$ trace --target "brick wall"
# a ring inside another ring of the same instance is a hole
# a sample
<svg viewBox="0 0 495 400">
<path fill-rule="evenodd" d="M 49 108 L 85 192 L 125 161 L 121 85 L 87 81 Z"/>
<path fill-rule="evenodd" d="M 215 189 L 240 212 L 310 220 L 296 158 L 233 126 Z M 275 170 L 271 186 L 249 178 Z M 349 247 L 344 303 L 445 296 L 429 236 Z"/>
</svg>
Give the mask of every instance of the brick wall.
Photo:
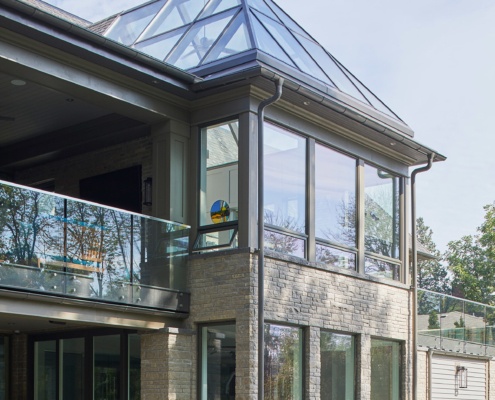
<svg viewBox="0 0 495 400">
<path fill-rule="evenodd" d="M 193 367 L 192 347 L 194 331 L 175 328 L 168 328 L 158 333 L 146 334 L 141 335 L 141 399 L 146 400 L 188 400 L 195 397 L 192 371 Z"/>
</svg>

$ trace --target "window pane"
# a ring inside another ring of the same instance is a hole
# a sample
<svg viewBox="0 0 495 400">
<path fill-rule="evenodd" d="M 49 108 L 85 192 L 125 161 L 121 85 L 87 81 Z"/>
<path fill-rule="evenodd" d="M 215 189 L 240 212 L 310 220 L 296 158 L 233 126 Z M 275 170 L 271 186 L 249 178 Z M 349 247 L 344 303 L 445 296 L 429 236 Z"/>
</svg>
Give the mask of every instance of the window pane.
<svg viewBox="0 0 495 400">
<path fill-rule="evenodd" d="M 201 328 L 201 400 L 218 399 L 235 399 L 235 363 L 236 345 L 235 324 L 229 325 L 218 325 Z"/>
<path fill-rule="evenodd" d="M 84 338 L 76 338 L 74 339 L 65 339 L 60 341 L 60 350 L 63 354 L 61 371 L 62 375 L 63 389 L 63 399 L 80 400 L 84 400 L 84 370 Z"/>
<path fill-rule="evenodd" d="M 120 355 L 120 335 L 103 336 L 94 337 L 94 399 L 116 400 L 120 400 L 120 374 L 121 370 Z"/>
<path fill-rule="evenodd" d="M 49 400 L 56 399 L 57 389 L 57 362 L 56 341 L 44 341 L 35 343 L 35 369 L 34 378 L 35 390 L 34 388 L 35 396 L 35 400 Z"/>
<path fill-rule="evenodd" d="M 268 400 L 284 400 L 289 399 L 298 400 L 302 399 L 302 332 L 300 328 L 265 324 L 264 341 L 265 339 L 265 353 L 264 357 L 265 367 L 264 385 L 265 397 Z"/>
<path fill-rule="evenodd" d="M 289 254 L 297 257 L 304 258 L 305 256 L 305 240 L 293 236 L 275 232 L 269 230 L 265 230 L 264 235 L 265 244 L 265 248 L 285 254 Z"/>
<path fill-rule="evenodd" d="M 356 161 L 353 159 L 317 143 L 315 150 L 315 194 L 316 202 L 315 215 L 316 237 L 347 246 L 356 248 Z"/>
<path fill-rule="evenodd" d="M 8 337 L 0 337 L 0 400 L 6 400 L 8 391 L 8 382 L 9 378 L 8 374 L 9 366 L 8 352 L 9 346 L 9 341 Z"/>
<path fill-rule="evenodd" d="M 198 65 L 214 43 L 218 40 L 220 36 L 232 18 L 235 10 L 233 9 L 195 23 L 181 41 L 175 50 L 167 57 L 166 62 L 170 63 L 179 68 L 187 70 Z"/>
<path fill-rule="evenodd" d="M 236 248 L 237 246 L 237 229 L 224 229 L 224 230 L 201 232 L 198 233 L 198 237 L 194 245 L 193 250 L 196 251 L 206 251 L 209 249 L 216 249 L 229 247 Z"/>
<path fill-rule="evenodd" d="M 400 280 L 400 265 L 367 257 L 365 259 L 365 273 L 371 275 L 396 280 Z"/>
<path fill-rule="evenodd" d="M 129 400 L 140 400 L 141 390 L 140 381 L 141 383 L 141 357 L 140 336 L 137 334 L 131 334 L 128 336 L 129 356 L 129 369 L 128 373 L 129 389 Z"/>
<path fill-rule="evenodd" d="M 264 212 L 265 223 L 292 231 L 304 234 L 306 229 L 305 224 L 306 198 L 306 139 L 274 125 L 266 123 L 264 134 Z"/>
<path fill-rule="evenodd" d="M 321 378 L 320 395 L 322 400 L 354 400 L 354 379 L 355 357 L 355 346 L 354 337 L 350 335 L 345 335 L 328 332 L 321 332 L 320 340 L 321 362 Z"/>
<path fill-rule="evenodd" d="M 356 268 L 356 254 L 346 251 L 344 251 L 328 246 L 316 244 L 316 261 L 324 263 L 330 266 L 335 267 L 353 270 L 357 269 Z"/>
<path fill-rule="evenodd" d="M 202 132 L 201 189 L 201 209 L 200 222 L 201 226 L 222 222 L 238 220 L 238 120 L 204 128 Z"/>
<path fill-rule="evenodd" d="M 206 2 L 205 0 L 170 0 L 163 8 L 150 25 L 143 36 L 143 38 L 148 38 L 177 28 L 188 24 L 192 22 L 203 8 Z"/>
<path fill-rule="evenodd" d="M 131 45 L 138 37 L 165 2 L 165 0 L 156 2 L 130 12 L 121 16 L 116 23 L 106 35 L 107 37 L 117 41 L 126 45 Z"/>
<path fill-rule="evenodd" d="M 401 370 L 400 343 L 391 341 L 372 339 L 371 344 L 371 400 L 400 400 L 400 382 Z"/>
<path fill-rule="evenodd" d="M 399 178 L 388 173 L 366 164 L 365 169 L 365 250 L 371 252 L 394 258 L 399 258 L 399 244 L 400 236 L 399 232 L 400 220 L 399 193 Z"/>
</svg>

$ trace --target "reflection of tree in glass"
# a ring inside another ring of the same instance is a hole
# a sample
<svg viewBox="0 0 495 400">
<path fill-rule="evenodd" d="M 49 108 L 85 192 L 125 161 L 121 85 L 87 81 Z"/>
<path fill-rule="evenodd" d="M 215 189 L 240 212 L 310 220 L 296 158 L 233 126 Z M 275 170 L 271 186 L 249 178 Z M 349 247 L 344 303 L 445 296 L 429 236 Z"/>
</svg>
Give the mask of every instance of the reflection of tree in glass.
<svg viewBox="0 0 495 400">
<path fill-rule="evenodd" d="M 301 239 L 292 236 L 270 231 L 265 231 L 265 242 L 268 247 L 275 251 L 287 254 L 298 254 L 301 250 Z M 264 217 L 265 223 L 271 225 L 295 232 L 299 232 L 303 231 L 301 226 L 298 225 L 296 219 L 291 217 L 280 215 L 282 214 L 275 214 L 271 211 L 265 210 L 265 215 Z"/>
<path fill-rule="evenodd" d="M 295 393 L 295 379 L 298 379 L 299 361 L 298 352 L 299 340 L 297 328 L 281 327 L 265 324 L 265 353 L 264 357 L 265 363 L 265 375 L 264 379 L 265 397 L 268 400 L 275 400 L 298 399 L 300 394 Z"/>
<path fill-rule="evenodd" d="M 323 234 L 322 239 L 326 239 L 332 242 L 351 247 L 356 247 L 356 203 L 354 195 L 347 201 L 343 199 L 337 204 L 334 211 L 337 218 L 337 225 L 320 230 Z M 328 207 L 328 212 L 330 212 L 330 207 Z"/>
<path fill-rule="evenodd" d="M 50 220 L 41 214 L 40 209 L 40 202 L 43 196 L 38 192 L 30 191 L 8 186 L 2 185 L 0 192 L 0 202 L 2 211 L 0 214 L 0 227 L 2 235 L 2 240 L 0 245 L 0 249 L 5 259 L 17 264 L 28 265 L 36 265 L 37 261 L 36 251 L 38 239 L 41 233 L 50 226 Z"/>
</svg>

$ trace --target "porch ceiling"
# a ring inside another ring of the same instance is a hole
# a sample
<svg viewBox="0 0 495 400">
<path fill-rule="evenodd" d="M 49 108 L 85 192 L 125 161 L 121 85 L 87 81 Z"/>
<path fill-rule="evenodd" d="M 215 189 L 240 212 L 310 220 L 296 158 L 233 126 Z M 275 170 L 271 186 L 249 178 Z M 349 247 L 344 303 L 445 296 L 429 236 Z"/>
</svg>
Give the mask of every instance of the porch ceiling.
<svg viewBox="0 0 495 400">
<path fill-rule="evenodd" d="M 4 63 L 0 62 L 0 127 L 0 172 L 9 173 L 16 169 L 30 166 L 93 149 L 105 144 L 112 144 L 124 140 L 128 140 L 130 135 L 138 136 L 146 133 L 146 123 L 119 114 L 110 109 L 91 103 L 80 97 L 39 84 L 23 74 L 15 75 L 1 70 Z"/>
</svg>

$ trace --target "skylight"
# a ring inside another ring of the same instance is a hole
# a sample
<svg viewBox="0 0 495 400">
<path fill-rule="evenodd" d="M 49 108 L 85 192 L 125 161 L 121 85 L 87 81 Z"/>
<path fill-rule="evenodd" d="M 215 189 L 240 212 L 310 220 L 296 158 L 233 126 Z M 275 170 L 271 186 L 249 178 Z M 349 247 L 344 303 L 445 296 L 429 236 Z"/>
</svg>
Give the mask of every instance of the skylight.
<svg viewBox="0 0 495 400">
<path fill-rule="evenodd" d="M 398 119 L 396 115 L 293 20 L 278 6 L 271 0 L 156 0 L 122 13 L 117 17 L 107 30 L 105 36 L 184 70 L 193 70 L 201 75 L 201 68 L 213 65 L 218 61 L 248 51 L 260 52 L 287 65 L 311 79 L 316 80 L 392 117 Z"/>
</svg>

